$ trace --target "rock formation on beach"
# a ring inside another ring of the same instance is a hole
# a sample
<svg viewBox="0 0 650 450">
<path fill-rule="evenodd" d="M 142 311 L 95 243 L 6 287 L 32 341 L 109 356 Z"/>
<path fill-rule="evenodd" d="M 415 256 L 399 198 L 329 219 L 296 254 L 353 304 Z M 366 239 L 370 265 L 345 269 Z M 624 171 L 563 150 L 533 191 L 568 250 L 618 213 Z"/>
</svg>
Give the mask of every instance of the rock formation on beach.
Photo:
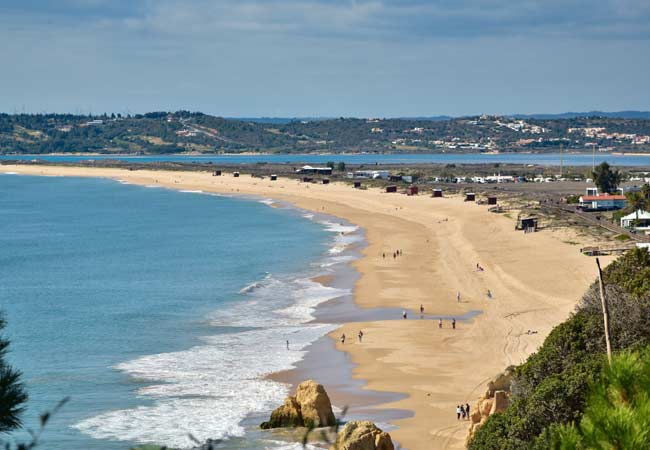
<svg viewBox="0 0 650 450">
<path fill-rule="evenodd" d="M 369 421 L 349 421 L 338 434 L 335 443 L 330 450 L 395 450 L 390 435 L 380 429 L 373 423 Z"/>
<path fill-rule="evenodd" d="M 335 425 L 336 421 L 329 398 L 323 386 L 312 380 L 308 380 L 301 383 L 298 387 L 295 396 L 290 396 L 285 399 L 284 404 L 274 410 L 271 415 L 270 420 L 261 424 L 261 428 L 265 429 L 287 427 L 326 427 Z"/>
<path fill-rule="evenodd" d="M 514 372 L 514 366 L 510 366 L 502 373 L 496 376 L 493 380 L 488 383 L 488 388 L 486 392 L 478 401 L 470 417 L 470 424 L 468 440 L 470 440 L 479 427 L 483 425 L 489 416 L 498 412 L 502 412 L 507 408 L 509 403 L 510 389 Z"/>
</svg>

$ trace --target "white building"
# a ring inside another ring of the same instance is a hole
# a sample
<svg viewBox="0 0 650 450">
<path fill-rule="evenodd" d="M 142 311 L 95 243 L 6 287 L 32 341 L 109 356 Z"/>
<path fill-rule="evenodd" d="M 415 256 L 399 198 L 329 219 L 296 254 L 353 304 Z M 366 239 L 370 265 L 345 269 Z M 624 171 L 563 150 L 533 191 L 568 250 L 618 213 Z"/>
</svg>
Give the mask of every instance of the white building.
<svg viewBox="0 0 650 450">
<path fill-rule="evenodd" d="M 650 232 L 650 212 L 642 210 L 637 211 L 625 216 L 620 219 L 620 226 L 624 228 L 632 229 L 638 231 L 646 232 L 646 233 Z"/>
</svg>

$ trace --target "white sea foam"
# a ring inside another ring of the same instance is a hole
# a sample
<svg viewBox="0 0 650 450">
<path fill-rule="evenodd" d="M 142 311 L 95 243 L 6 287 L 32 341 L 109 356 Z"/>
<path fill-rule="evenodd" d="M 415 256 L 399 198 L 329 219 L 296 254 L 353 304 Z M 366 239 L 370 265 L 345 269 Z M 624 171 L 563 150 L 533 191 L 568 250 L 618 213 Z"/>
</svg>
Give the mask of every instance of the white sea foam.
<svg viewBox="0 0 650 450">
<path fill-rule="evenodd" d="M 4 174 L 9 175 L 18 175 L 18 173 L 16 172 L 3 172 Z"/>
<path fill-rule="evenodd" d="M 201 190 L 181 190 L 178 192 L 187 193 L 195 193 L 202 194 L 205 192 Z"/>
<path fill-rule="evenodd" d="M 267 412 L 281 403 L 287 393 L 287 385 L 264 379 L 267 374 L 293 368 L 303 357 L 307 346 L 337 327 L 332 324 L 311 324 L 314 310 L 320 303 L 348 294 L 351 290 L 329 287 L 313 281 L 310 274 L 290 277 L 266 274 L 264 278 L 248 285 L 238 292 L 242 298 L 208 316 L 210 324 L 220 327 L 235 327 L 232 332 L 203 337 L 201 344 L 183 351 L 144 356 L 115 366 L 133 379 L 151 383 L 137 391 L 137 395 L 148 401 L 146 406 L 107 412 L 87 419 L 74 426 L 78 429 L 96 438 L 160 444 L 178 448 L 191 448 L 190 434 L 201 440 L 243 436 L 245 431 L 240 422 L 250 414 Z M 358 227 L 327 221 L 322 223 L 334 236 L 334 245 L 343 248 L 362 237 L 354 233 Z M 298 450 L 302 445 L 269 440 L 262 445 L 269 449 Z M 323 267 L 350 261 L 354 257 L 340 254 L 313 265 Z M 197 193 L 202 191 L 183 191 Z"/>
<path fill-rule="evenodd" d="M 262 199 L 264 200 L 260 200 L 259 203 L 266 204 L 264 205 L 270 206 L 274 204 L 276 202 L 272 199 Z"/>
<path fill-rule="evenodd" d="M 322 268 L 326 268 L 334 266 L 340 264 L 348 263 L 354 260 L 356 258 L 351 255 L 342 255 L 338 256 L 334 256 L 327 258 L 324 262 L 318 263 L 318 266 Z"/>
<path fill-rule="evenodd" d="M 280 404 L 287 393 L 286 385 L 262 379 L 267 374 L 292 368 L 304 355 L 304 348 L 336 327 L 330 324 L 305 324 L 312 319 L 313 309 L 320 303 L 345 294 L 350 291 L 324 286 L 305 277 L 279 279 L 267 274 L 263 280 L 251 284 L 241 292 L 245 299 L 213 314 L 210 321 L 215 326 L 255 327 L 248 331 L 220 334 L 202 338 L 203 344 L 184 351 L 145 356 L 116 366 L 131 377 L 153 383 L 137 391 L 138 396 L 155 401 L 153 405 L 109 412 L 80 422 L 74 427 L 96 438 L 128 440 L 143 443 L 150 442 L 180 448 L 191 447 L 188 432 L 200 440 L 243 436 L 244 430 L 239 423 L 249 414 L 267 411 Z M 290 350 L 286 349 L 288 339 Z"/>
</svg>

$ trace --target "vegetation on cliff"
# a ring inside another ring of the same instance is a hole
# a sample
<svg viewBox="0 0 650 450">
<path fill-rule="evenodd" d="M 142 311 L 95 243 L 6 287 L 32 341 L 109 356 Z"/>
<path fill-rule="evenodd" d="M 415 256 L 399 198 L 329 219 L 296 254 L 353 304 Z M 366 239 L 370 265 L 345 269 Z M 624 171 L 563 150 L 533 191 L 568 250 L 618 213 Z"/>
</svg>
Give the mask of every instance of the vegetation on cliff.
<svg viewBox="0 0 650 450">
<path fill-rule="evenodd" d="M 540 349 L 523 364 L 516 368 L 512 384 L 511 403 L 505 412 L 492 415 L 474 435 L 467 447 L 471 450 L 502 450 L 549 449 L 556 443 L 562 426 L 579 423 L 587 417 L 604 404 L 593 401 L 590 393 L 596 386 L 607 381 L 604 330 L 598 286 L 594 283 L 587 291 L 574 314 L 551 332 Z M 617 352 L 628 351 L 642 351 L 650 345 L 650 255 L 646 249 L 635 249 L 620 258 L 605 269 L 603 274 L 610 311 L 610 323 L 613 350 Z"/>
</svg>

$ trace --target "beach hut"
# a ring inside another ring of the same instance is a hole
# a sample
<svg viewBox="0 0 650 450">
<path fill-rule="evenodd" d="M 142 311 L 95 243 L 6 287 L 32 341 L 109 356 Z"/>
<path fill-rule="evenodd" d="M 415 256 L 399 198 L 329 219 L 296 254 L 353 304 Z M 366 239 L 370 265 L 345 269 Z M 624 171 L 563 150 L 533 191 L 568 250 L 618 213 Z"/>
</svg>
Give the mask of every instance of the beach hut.
<svg viewBox="0 0 650 450">
<path fill-rule="evenodd" d="M 465 200 L 463 201 L 475 201 L 475 193 L 466 193 L 465 196 Z"/>
<path fill-rule="evenodd" d="M 276 174 L 272 174 L 271 176 L 270 174 L 270 179 L 271 181 L 275 181 L 277 180 L 277 176 Z"/>
<path fill-rule="evenodd" d="M 238 172 L 234 172 L 233 175 L 235 177 L 239 177 L 240 175 L 240 173 Z"/>
<path fill-rule="evenodd" d="M 418 187 L 419 186 L 409 186 L 407 190 L 407 195 L 411 196 L 416 195 L 418 195 L 419 190 Z"/>
<path fill-rule="evenodd" d="M 520 217 L 518 221 L 517 228 L 518 229 L 522 230 L 526 233 L 532 232 L 536 232 L 538 227 L 538 218 L 531 216 L 526 217 Z"/>
<path fill-rule="evenodd" d="M 488 196 L 487 199 L 487 204 L 490 205 L 496 205 L 497 203 L 497 197 L 495 196 Z"/>
<path fill-rule="evenodd" d="M 220 176 L 222 175 L 222 171 L 220 170 L 216 170 L 213 172 L 213 176 Z"/>
<path fill-rule="evenodd" d="M 324 179 L 322 179 L 322 184 L 329 184 L 330 182 L 330 180 L 326 178 Z"/>
<path fill-rule="evenodd" d="M 360 188 L 361 186 L 361 182 L 359 181 L 355 181 L 354 184 L 354 188 Z"/>
<path fill-rule="evenodd" d="M 388 185 L 390 186 L 386 186 L 386 192 L 389 193 L 396 193 L 397 191 L 397 186 L 395 185 Z"/>
<path fill-rule="evenodd" d="M 433 189 L 433 197 L 435 198 L 439 198 L 443 197 L 443 194 L 442 189 Z"/>
</svg>

